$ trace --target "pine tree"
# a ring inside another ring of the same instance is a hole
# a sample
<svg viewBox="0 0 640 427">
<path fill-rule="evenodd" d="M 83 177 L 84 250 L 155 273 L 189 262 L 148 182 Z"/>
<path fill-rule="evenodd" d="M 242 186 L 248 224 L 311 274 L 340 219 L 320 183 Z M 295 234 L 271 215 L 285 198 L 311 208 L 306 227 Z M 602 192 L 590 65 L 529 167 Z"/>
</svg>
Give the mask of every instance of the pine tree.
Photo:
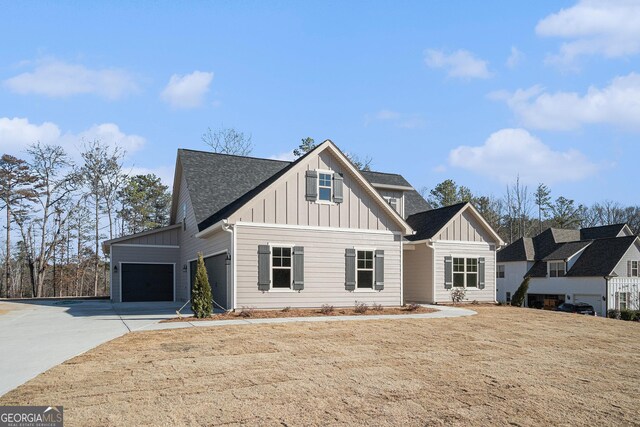
<svg viewBox="0 0 640 427">
<path fill-rule="evenodd" d="M 527 276 L 523 281 L 514 294 L 511 301 L 511 305 L 520 307 L 523 306 L 528 289 L 529 285 L 530 277 Z"/>
<path fill-rule="evenodd" d="M 211 289 L 204 261 L 202 254 L 200 253 L 198 257 L 195 281 L 193 286 L 191 306 L 195 317 L 198 318 L 203 318 L 210 317 L 212 313 L 212 300 Z"/>
</svg>

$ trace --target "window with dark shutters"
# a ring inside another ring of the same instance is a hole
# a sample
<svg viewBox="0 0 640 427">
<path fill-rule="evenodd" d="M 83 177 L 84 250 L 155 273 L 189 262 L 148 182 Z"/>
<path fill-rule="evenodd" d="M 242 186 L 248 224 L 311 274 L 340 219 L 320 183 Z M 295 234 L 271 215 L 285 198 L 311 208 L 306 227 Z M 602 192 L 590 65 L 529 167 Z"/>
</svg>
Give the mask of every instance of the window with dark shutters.
<svg viewBox="0 0 640 427">
<path fill-rule="evenodd" d="M 348 291 L 354 291 L 356 284 L 356 250 L 352 248 L 347 248 L 345 251 L 345 289 Z"/>
<path fill-rule="evenodd" d="M 445 289 L 450 289 L 452 288 L 453 280 L 453 272 L 452 257 L 448 256 L 444 258 L 445 266 L 444 276 L 445 282 Z"/>
<path fill-rule="evenodd" d="M 384 289 L 384 250 L 375 250 L 375 290 L 380 291 Z"/>
<path fill-rule="evenodd" d="M 342 203 L 343 201 L 343 178 L 340 174 L 336 173 L 334 173 L 333 178 L 333 201 L 336 203 Z"/>
<path fill-rule="evenodd" d="M 304 248 L 296 245 L 293 249 L 293 290 L 299 291 L 304 289 Z"/>
<path fill-rule="evenodd" d="M 306 201 L 317 201 L 317 192 L 318 186 L 317 182 L 318 176 L 317 171 L 313 170 L 306 170 L 306 186 L 305 184 L 306 191 Z"/>
<path fill-rule="evenodd" d="M 271 254 L 270 245 L 258 245 L 258 289 L 261 291 L 268 291 L 270 288 L 271 279 L 270 281 Z"/>
</svg>

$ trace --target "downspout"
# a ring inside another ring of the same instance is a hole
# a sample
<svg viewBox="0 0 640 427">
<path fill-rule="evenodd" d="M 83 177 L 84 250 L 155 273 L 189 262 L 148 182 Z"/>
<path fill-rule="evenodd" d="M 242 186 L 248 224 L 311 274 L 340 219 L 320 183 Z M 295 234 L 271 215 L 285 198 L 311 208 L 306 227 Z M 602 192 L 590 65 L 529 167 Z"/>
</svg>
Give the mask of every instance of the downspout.
<svg viewBox="0 0 640 427">
<path fill-rule="evenodd" d="M 236 309 L 236 299 L 237 295 L 236 282 L 236 234 L 235 225 L 229 224 L 225 221 L 222 225 L 222 230 L 231 234 L 231 256 L 232 274 L 232 278 L 231 282 L 232 286 L 232 300 L 231 309 L 234 310 Z"/>
</svg>

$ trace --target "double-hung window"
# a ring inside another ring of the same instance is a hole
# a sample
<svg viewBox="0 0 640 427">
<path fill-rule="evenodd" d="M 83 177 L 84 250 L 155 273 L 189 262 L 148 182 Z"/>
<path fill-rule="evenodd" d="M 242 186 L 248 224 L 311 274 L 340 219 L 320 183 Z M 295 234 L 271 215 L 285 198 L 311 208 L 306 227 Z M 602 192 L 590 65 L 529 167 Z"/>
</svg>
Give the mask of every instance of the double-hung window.
<svg viewBox="0 0 640 427">
<path fill-rule="evenodd" d="M 619 310 L 626 310 L 628 306 L 628 297 L 629 293 L 625 292 L 618 292 L 616 293 L 617 305 Z"/>
<path fill-rule="evenodd" d="M 496 278 L 505 278 L 505 265 L 503 264 L 499 264 L 497 265 L 496 274 Z"/>
<path fill-rule="evenodd" d="M 453 287 L 464 287 L 477 288 L 478 284 L 478 258 L 453 258 Z"/>
<path fill-rule="evenodd" d="M 356 271 L 356 287 L 359 289 L 373 289 L 374 279 L 374 252 L 371 250 L 357 250 Z"/>
<path fill-rule="evenodd" d="M 331 202 L 332 200 L 333 188 L 332 184 L 333 180 L 333 174 L 326 172 L 318 172 L 318 200 L 323 201 Z"/>
<path fill-rule="evenodd" d="M 399 209 L 400 201 L 397 197 L 385 196 L 384 198 L 387 203 L 397 212 L 399 213 L 400 211 Z"/>
<path fill-rule="evenodd" d="M 549 262 L 549 276 L 552 277 L 561 277 L 565 275 L 565 262 L 561 261 L 558 261 L 554 262 Z"/>
<path fill-rule="evenodd" d="M 275 289 L 290 289 L 292 284 L 292 247 L 272 247 L 272 287 Z"/>
<path fill-rule="evenodd" d="M 635 260 L 636 261 L 629 261 L 628 276 L 631 277 L 638 277 L 639 275 L 639 261 Z"/>
</svg>

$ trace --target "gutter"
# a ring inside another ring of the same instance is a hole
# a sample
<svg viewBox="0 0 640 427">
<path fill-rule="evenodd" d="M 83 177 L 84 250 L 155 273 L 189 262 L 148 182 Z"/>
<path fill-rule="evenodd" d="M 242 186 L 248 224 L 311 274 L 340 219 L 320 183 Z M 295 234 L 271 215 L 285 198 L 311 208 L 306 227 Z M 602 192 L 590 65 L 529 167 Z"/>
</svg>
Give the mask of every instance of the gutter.
<svg viewBox="0 0 640 427">
<path fill-rule="evenodd" d="M 195 234 L 194 237 L 198 238 L 202 238 L 206 237 L 229 223 L 227 219 L 223 219 L 201 231 Z"/>
</svg>

